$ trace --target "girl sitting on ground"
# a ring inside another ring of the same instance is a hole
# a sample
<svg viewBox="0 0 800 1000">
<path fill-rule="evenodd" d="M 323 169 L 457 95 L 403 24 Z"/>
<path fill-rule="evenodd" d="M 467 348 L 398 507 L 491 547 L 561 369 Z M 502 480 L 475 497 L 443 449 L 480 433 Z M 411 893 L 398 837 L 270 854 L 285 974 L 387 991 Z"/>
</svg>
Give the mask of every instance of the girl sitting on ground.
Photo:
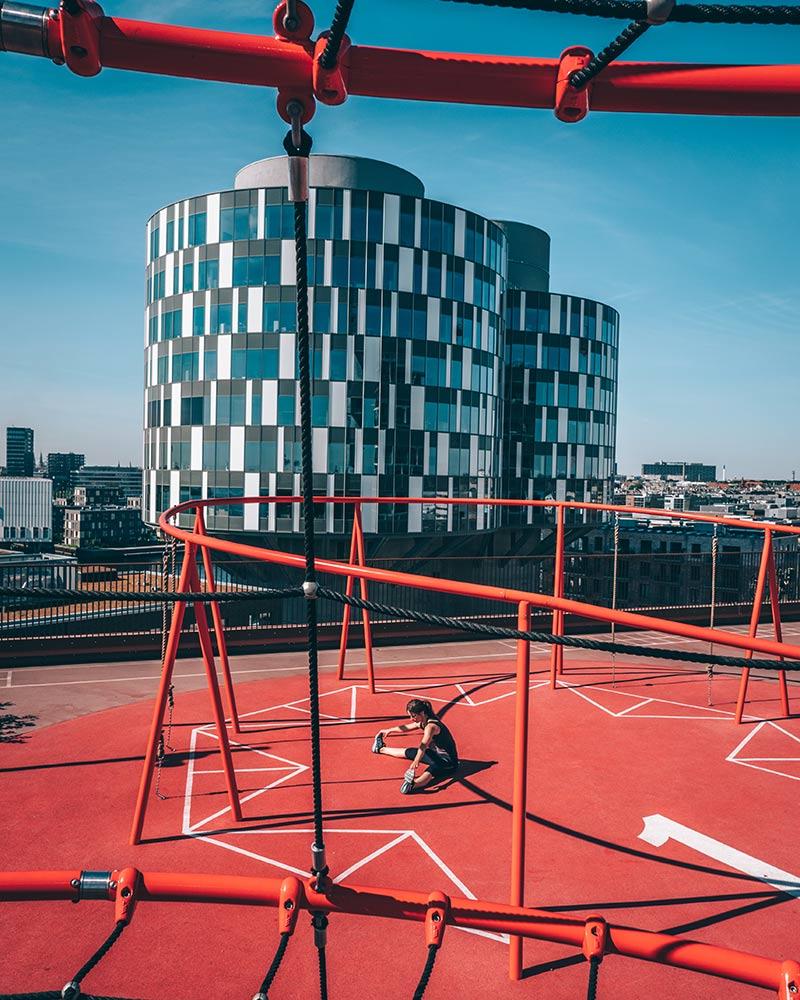
<svg viewBox="0 0 800 1000">
<path fill-rule="evenodd" d="M 425 787 L 435 781 L 455 773 L 459 763 L 456 743 L 448 728 L 435 714 L 430 702 L 420 699 L 412 699 L 405 707 L 411 722 L 382 730 L 375 736 L 372 748 L 373 753 L 410 760 L 412 764 L 406 772 L 400 790 L 402 794 L 410 794 Z M 417 730 L 422 730 L 422 737 L 418 748 L 408 747 L 404 749 L 386 747 L 385 742 L 387 737 L 409 733 Z M 426 769 L 418 773 L 420 765 L 426 765 Z"/>
</svg>

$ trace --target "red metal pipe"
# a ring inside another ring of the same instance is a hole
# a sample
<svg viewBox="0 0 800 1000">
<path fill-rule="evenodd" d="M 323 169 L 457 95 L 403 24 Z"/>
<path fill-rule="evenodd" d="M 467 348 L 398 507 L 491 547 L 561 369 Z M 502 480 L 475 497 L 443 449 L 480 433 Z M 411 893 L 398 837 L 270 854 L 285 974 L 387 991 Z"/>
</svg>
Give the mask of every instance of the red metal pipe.
<svg viewBox="0 0 800 1000">
<path fill-rule="evenodd" d="M 750 638 L 755 638 L 757 634 L 771 552 L 771 534 L 767 529 L 765 533 L 753 603 L 748 634 Z M 741 674 L 735 714 L 735 723 L 740 724 L 742 720 L 747 691 L 749 682 L 750 668 L 744 667 Z M 752 649 L 748 649 L 745 654 L 746 659 L 752 659 Z"/>
<path fill-rule="evenodd" d="M 554 567 L 554 586 L 553 595 L 557 598 L 563 598 L 564 552 L 564 507 L 559 505 L 556 510 L 555 554 Z M 556 645 L 552 645 L 551 650 L 550 685 L 552 690 L 556 688 L 556 674 L 563 672 L 563 647 Z M 554 635 L 563 635 L 564 618 L 561 612 L 554 610 L 552 617 L 552 631 Z"/>
<path fill-rule="evenodd" d="M 211 610 L 215 636 L 220 659 L 226 696 L 231 723 L 232 732 L 237 735 L 241 734 L 239 719 L 232 676 L 230 669 L 221 610 L 218 602 L 211 602 Z M 208 547 L 202 546 L 202 556 L 206 580 L 206 589 L 212 593 L 216 592 L 210 551 Z M 197 519 L 196 526 L 198 533 L 203 535 L 207 534 L 202 512 L 201 510 Z"/>
<path fill-rule="evenodd" d="M 668 935 L 608 923 L 608 952 L 736 981 L 776 992 L 785 980 L 785 973 L 796 974 L 797 964 Z M 279 879 L 185 873 L 155 873 L 142 873 L 137 895 L 139 902 L 186 902 L 278 906 L 283 881 Z M 447 921 L 454 926 L 518 935 L 582 949 L 586 919 L 493 902 L 451 897 Z M 430 893 L 328 883 L 324 894 L 313 890 L 311 878 L 304 880 L 298 903 L 304 910 L 367 915 L 424 922 Z M 0 901 L 55 899 L 75 900 L 79 894 L 72 882 L 80 877 L 80 871 L 56 871 L 52 872 L 0 872 Z"/>
<path fill-rule="evenodd" d="M 162 724 L 185 612 L 185 603 L 179 602 L 174 605 L 171 623 L 163 661 L 161 677 L 154 707 L 149 738 L 145 754 L 129 840 L 129 845 L 136 845 L 140 843 Z M 178 584 L 178 591 L 187 591 L 191 577 L 191 566 L 196 557 L 196 547 L 189 542 L 185 547 L 184 558 Z"/>
<path fill-rule="evenodd" d="M 517 640 L 513 792 L 512 801 L 512 832 L 510 904 L 519 908 L 524 905 L 525 871 L 525 848 L 527 797 L 527 783 L 530 664 L 530 643 L 525 640 Z M 512 936 L 509 943 L 509 979 L 516 981 L 521 980 L 523 967 L 522 946 L 522 937 Z M 530 604 L 521 601 L 518 608 L 518 628 L 525 631 L 530 628 Z"/>
<path fill-rule="evenodd" d="M 434 591 L 515 603 L 524 600 L 536 607 L 558 610 L 590 619 L 646 630 L 658 631 L 700 641 L 800 660 L 800 646 L 740 635 L 736 633 L 661 619 L 654 617 L 536 593 L 449 580 L 369 567 L 355 567 L 332 560 L 316 559 L 318 571 L 339 576 L 353 575 L 362 579 Z M 207 545 L 214 550 L 251 559 L 304 569 L 304 560 L 302 556 L 211 537 L 201 537 L 173 526 L 169 522 L 170 518 L 193 507 L 231 503 L 229 500 L 193 500 L 177 505 L 160 516 L 159 525 L 165 532 L 185 542 Z M 275 503 L 300 502 L 300 498 L 237 498 L 237 503 Z M 593 509 L 595 505 L 563 504 L 563 506 Z M 355 502 L 353 498 L 330 498 L 331 502 Z M 407 502 L 402 498 L 381 498 L 381 502 Z M 485 505 L 503 502 L 484 499 L 478 501 Z M 329 498 L 314 498 L 325 503 Z M 414 499 L 414 503 L 431 501 Z"/>
<path fill-rule="evenodd" d="M 308 42 L 161 24 L 106 16 L 97 20 L 99 63 L 105 67 L 174 76 L 271 87 L 313 94 L 313 44 Z M 352 45 L 345 56 L 348 93 L 366 96 L 485 105 L 543 108 L 554 108 L 559 60 L 395 49 Z M 593 110 L 687 114 L 790 116 L 800 115 L 800 66 L 723 65 L 614 62 L 592 83 L 590 104 Z M 49 48 L 52 61 L 63 63 L 65 56 L 58 16 L 48 21 Z M 317 91 L 318 100 L 330 101 L 324 89 Z"/>
<path fill-rule="evenodd" d="M 375 694 L 375 680 L 372 636 L 369 612 L 366 608 L 362 608 L 362 620 L 364 635 L 364 645 L 367 665 L 368 681 L 370 692 Z M 358 560 L 359 565 L 366 566 L 365 547 L 361 516 L 361 505 L 356 503 L 354 513 L 354 524 L 356 531 L 356 541 Z M 368 600 L 368 590 L 366 581 L 362 576 L 359 581 L 361 596 L 362 600 Z"/>
<path fill-rule="evenodd" d="M 344 670 L 351 615 L 351 605 L 344 604 L 337 670 L 337 679 L 344 680 Z M 349 557 L 348 563 L 352 565 L 355 561 L 357 553 L 356 538 L 357 529 L 355 516 L 354 516 Z M 352 596 L 354 584 L 354 578 L 351 574 L 347 576 L 345 593 L 348 597 Z"/>
<path fill-rule="evenodd" d="M 782 642 L 782 627 L 780 613 L 779 592 L 774 555 L 774 547 L 771 543 L 768 567 L 768 583 L 772 618 L 775 637 L 778 642 Z M 780 693 L 783 716 L 787 718 L 790 716 L 790 710 L 786 674 L 786 670 L 780 670 L 778 674 L 779 689 Z"/>
<path fill-rule="evenodd" d="M 198 634 L 204 665 L 214 721 L 220 748 L 229 804 L 234 820 L 238 821 L 242 818 L 240 801 L 220 693 L 206 611 L 203 603 L 195 602 L 193 606 L 198 630 Z M 190 571 L 190 588 L 197 592 L 201 590 L 196 561 L 193 560 Z"/>
</svg>

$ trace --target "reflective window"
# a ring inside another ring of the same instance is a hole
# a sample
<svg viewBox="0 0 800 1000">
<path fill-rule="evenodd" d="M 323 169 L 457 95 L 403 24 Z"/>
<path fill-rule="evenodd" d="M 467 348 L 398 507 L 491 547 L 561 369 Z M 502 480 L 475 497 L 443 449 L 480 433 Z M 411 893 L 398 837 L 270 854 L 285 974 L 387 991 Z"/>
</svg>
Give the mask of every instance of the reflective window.
<svg viewBox="0 0 800 1000">
<path fill-rule="evenodd" d="M 189 217 L 189 237 L 188 241 L 191 246 L 202 244 L 206 242 L 206 225 L 207 217 L 205 212 L 192 214 Z"/>
</svg>

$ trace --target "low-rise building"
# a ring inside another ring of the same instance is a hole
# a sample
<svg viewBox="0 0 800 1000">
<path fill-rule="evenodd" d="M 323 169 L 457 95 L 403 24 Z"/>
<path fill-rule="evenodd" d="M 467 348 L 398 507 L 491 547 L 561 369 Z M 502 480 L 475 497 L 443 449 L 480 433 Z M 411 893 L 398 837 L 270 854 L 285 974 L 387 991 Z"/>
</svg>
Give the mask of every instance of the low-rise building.
<svg viewBox="0 0 800 1000">
<path fill-rule="evenodd" d="M 52 482 L 48 479 L 28 477 L 2 477 L 0 481 L 0 538 L 5 542 L 19 542 L 34 544 L 50 543 L 52 539 Z"/>
</svg>

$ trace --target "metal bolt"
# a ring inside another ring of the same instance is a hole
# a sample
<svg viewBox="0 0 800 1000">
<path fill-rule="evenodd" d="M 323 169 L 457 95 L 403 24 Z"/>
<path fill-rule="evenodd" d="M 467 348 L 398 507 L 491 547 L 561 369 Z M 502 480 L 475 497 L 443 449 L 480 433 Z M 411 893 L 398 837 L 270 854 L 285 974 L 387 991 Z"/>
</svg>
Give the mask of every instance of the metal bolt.
<svg viewBox="0 0 800 1000">
<path fill-rule="evenodd" d="M 80 887 L 80 879 L 76 878 L 73 878 L 70 883 L 71 887 L 75 889 L 79 889 Z"/>
<path fill-rule="evenodd" d="M 290 899 L 286 899 L 284 903 L 284 908 L 288 911 L 292 910 L 294 906 L 294 902 Z"/>
<path fill-rule="evenodd" d="M 116 880 L 110 880 L 109 883 L 109 888 L 113 890 L 115 890 L 116 889 L 118 884 Z"/>
<path fill-rule="evenodd" d="M 436 911 L 432 913 L 431 918 L 433 922 L 439 922 L 441 919 L 441 914 L 437 911 Z"/>
<path fill-rule="evenodd" d="M 70 49 L 71 54 L 79 58 L 84 58 L 87 54 L 87 49 L 82 46 L 76 45 L 72 45 Z"/>
<path fill-rule="evenodd" d="M 121 894 L 123 898 L 128 898 L 131 894 L 131 890 L 130 888 L 126 886 L 121 890 Z"/>
</svg>

